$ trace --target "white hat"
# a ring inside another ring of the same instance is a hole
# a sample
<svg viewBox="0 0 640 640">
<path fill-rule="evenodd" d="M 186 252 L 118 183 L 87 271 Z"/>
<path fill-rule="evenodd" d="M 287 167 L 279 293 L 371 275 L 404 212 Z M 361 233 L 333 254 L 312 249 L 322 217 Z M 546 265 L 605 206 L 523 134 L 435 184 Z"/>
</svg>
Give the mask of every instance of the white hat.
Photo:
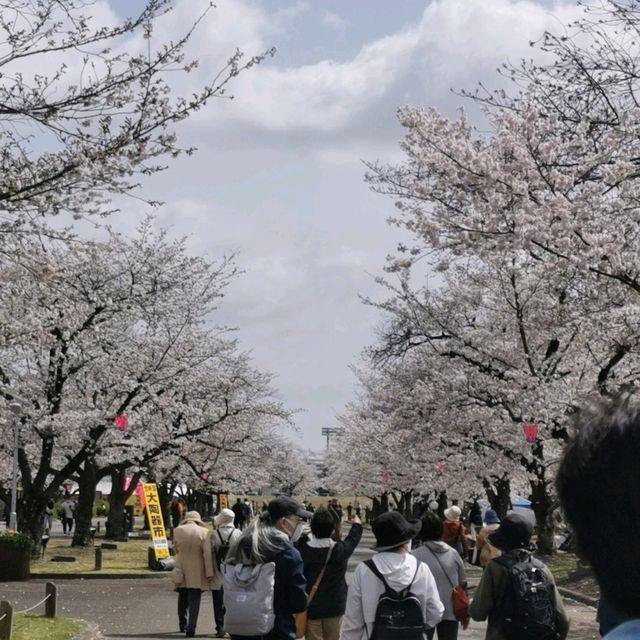
<svg viewBox="0 0 640 640">
<path fill-rule="evenodd" d="M 228 508 L 223 508 L 214 518 L 214 523 L 217 527 L 222 524 L 226 524 L 234 521 L 235 515 L 233 511 Z"/>
<path fill-rule="evenodd" d="M 459 507 L 454 505 L 444 511 L 444 515 L 446 519 L 451 520 L 459 520 L 461 515 L 461 511 Z"/>
</svg>

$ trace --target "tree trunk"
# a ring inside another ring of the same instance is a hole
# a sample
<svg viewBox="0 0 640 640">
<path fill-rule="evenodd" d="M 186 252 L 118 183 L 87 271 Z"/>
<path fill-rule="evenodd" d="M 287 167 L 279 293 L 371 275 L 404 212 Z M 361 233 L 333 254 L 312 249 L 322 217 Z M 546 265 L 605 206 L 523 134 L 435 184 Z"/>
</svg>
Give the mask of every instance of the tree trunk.
<svg viewBox="0 0 640 640">
<path fill-rule="evenodd" d="M 508 474 L 504 474 L 501 476 L 490 476 L 490 478 L 484 478 L 483 483 L 487 498 L 491 506 L 496 512 L 500 518 L 504 518 L 511 507 L 510 490 L 510 482 Z"/>
<path fill-rule="evenodd" d="M 109 511 L 105 528 L 105 539 L 116 540 L 127 540 L 125 505 L 128 496 L 124 490 L 125 470 L 118 469 L 111 472 L 112 485 L 111 494 L 109 500 Z"/>
<path fill-rule="evenodd" d="M 49 499 L 48 495 L 44 493 L 32 493 L 30 494 L 25 494 L 19 504 L 19 508 L 17 508 L 18 520 L 18 530 L 22 533 L 29 535 L 34 543 L 32 557 L 39 558 L 43 531 L 44 527 L 43 522 L 46 506 Z"/>
<path fill-rule="evenodd" d="M 547 482 L 543 479 L 538 479 L 530 481 L 531 489 L 531 493 L 532 507 L 536 516 L 537 544 L 538 553 L 542 555 L 551 555 L 555 552 L 554 544 L 555 523 L 553 517 L 554 506 Z"/>
<path fill-rule="evenodd" d="M 436 499 L 438 503 L 438 515 L 442 518 L 444 518 L 444 512 L 448 507 L 448 497 L 446 491 L 443 491 L 438 494 Z"/>
<path fill-rule="evenodd" d="M 75 517 L 75 528 L 72 542 L 72 546 L 78 546 L 85 547 L 90 545 L 92 541 L 91 531 L 94 499 L 98 478 L 98 471 L 94 461 L 87 459 L 84 463 L 83 468 L 78 475 L 79 495 Z"/>
<path fill-rule="evenodd" d="M 134 491 L 137 486 L 141 476 L 141 472 L 136 472 L 131 478 L 130 484 L 125 491 L 124 484 L 126 477 L 126 469 L 111 469 L 112 487 L 109 512 L 106 524 L 105 538 L 115 540 L 128 540 L 125 505 L 127 501 Z"/>
</svg>

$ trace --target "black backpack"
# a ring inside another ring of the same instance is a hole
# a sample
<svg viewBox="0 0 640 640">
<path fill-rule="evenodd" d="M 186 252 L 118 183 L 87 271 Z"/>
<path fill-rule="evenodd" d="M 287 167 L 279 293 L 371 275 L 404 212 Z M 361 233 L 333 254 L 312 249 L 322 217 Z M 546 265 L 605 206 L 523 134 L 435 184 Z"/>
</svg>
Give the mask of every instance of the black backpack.
<svg viewBox="0 0 640 640">
<path fill-rule="evenodd" d="M 426 627 L 424 620 L 421 601 L 410 591 L 420 566 L 419 562 L 410 585 L 398 593 L 390 587 L 371 559 L 364 563 L 384 584 L 385 590 L 378 600 L 372 633 L 369 640 L 424 640 Z"/>
<path fill-rule="evenodd" d="M 559 636 L 553 588 L 542 563 L 531 557 L 524 561 L 508 556 L 502 556 L 493 560 L 506 568 L 508 580 L 506 589 L 498 604 L 498 613 L 505 636 L 510 640 L 556 640 Z"/>
<path fill-rule="evenodd" d="M 220 532 L 220 530 L 216 530 L 219 540 L 220 538 L 221 545 L 215 548 L 215 558 L 219 567 L 225 560 L 229 550 L 230 546 L 230 541 L 235 530 L 231 530 L 226 540 L 224 540 Z"/>
</svg>

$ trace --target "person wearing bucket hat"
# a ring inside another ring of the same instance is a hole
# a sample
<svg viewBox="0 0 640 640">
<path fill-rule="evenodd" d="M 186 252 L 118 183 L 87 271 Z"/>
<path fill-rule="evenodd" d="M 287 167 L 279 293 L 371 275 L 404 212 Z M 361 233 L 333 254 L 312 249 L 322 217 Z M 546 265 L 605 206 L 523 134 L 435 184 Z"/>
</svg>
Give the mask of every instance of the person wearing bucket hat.
<svg viewBox="0 0 640 640">
<path fill-rule="evenodd" d="M 222 579 L 220 568 L 221 563 L 225 561 L 229 549 L 234 542 L 240 537 L 241 533 L 234 525 L 235 514 L 230 508 L 224 508 L 213 519 L 215 529 L 211 535 L 212 557 L 214 568 L 214 577 L 212 585 L 212 595 L 216 633 L 216 637 L 224 637 L 224 613 Z"/>
<path fill-rule="evenodd" d="M 500 519 L 497 514 L 493 509 L 487 509 L 483 517 L 484 525 L 478 534 L 476 541 L 476 548 L 478 563 L 484 568 L 493 559 L 501 555 L 501 551 L 489 542 L 488 537 L 499 529 L 500 525 Z"/>
<path fill-rule="evenodd" d="M 377 553 L 372 560 L 376 572 L 384 578 L 384 583 L 366 562 L 360 563 L 356 568 L 348 592 L 346 610 L 342 625 L 341 640 L 366 640 L 372 636 L 379 598 L 385 592 L 385 583 L 396 592 L 410 588 L 410 592 L 419 600 L 425 628 L 434 628 L 442 618 L 444 607 L 439 597 L 436 583 L 427 565 L 418 561 L 410 552 L 412 540 L 417 536 L 421 529 L 421 521 L 416 519 L 407 520 L 396 510 L 381 515 L 372 522 L 372 530 L 377 541 L 374 549 Z"/>
<path fill-rule="evenodd" d="M 313 515 L 294 499 L 287 496 L 281 496 L 269 502 L 266 509 L 246 527 L 227 553 L 225 565 L 262 565 L 274 562 L 275 568 L 272 603 L 274 619 L 274 626 L 267 634 L 259 636 L 261 640 L 295 640 L 296 636 L 295 616 L 305 611 L 307 607 L 307 584 L 304 574 L 302 557 L 293 544 L 299 539 L 302 531 L 302 519 L 308 519 Z M 231 620 L 228 607 L 225 616 L 228 631 L 232 623 L 239 622 Z M 246 640 L 247 636 L 234 635 L 231 631 L 231 639 L 242 638 Z"/>
<path fill-rule="evenodd" d="M 533 528 L 530 522 L 517 513 L 510 513 L 503 519 L 498 530 L 488 535 L 489 542 L 502 552 L 501 556 L 490 561 L 485 569 L 469 609 L 471 617 L 478 621 L 488 619 L 485 640 L 507 640 L 515 636 L 508 635 L 505 626 L 509 618 L 502 608 L 507 590 L 511 589 L 512 599 L 516 597 L 510 572 L 514 565 L 526 565 L 544 573 L 545 588 L 549 593 L 548 607 L 553 608 L 555 615 L 555 638 L 562 640 L 567 636 L 569 628 L 569 620 L 552 574 L 542 562 L 532 557 L 532 553 L 535 548 L 531 543 Z M 545 610 L 539 606 L 539 611 Z M 535 586 L 539 590 L 543 587 Z"/>
<path fill-rule="evenodd" d="M 199 613 L 202 591 L 211 589 L 214 573 L 211 550 L 210 532 L 203 523 L 199 513 L 195 511 L 188 511 L 180 525 L 174 530 L 173 539 L 175 554 L 176 566 L 179 570 L 180 579 L 175 583 L 178 591 L 178 614 L 180 631 L 186 632 L 186 637 L 194 637 Z"/>
</svg>

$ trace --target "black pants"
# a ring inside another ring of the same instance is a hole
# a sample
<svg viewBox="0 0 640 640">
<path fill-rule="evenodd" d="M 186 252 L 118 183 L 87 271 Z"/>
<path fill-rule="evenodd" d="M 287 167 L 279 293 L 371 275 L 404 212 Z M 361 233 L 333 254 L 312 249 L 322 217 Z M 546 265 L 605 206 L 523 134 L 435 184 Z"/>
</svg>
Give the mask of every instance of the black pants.
<svg viewBox="0 0 640 640">
<path fill-rule="evenodd" d="M 73 528 L 74 524 L 74 519 L 72 518 L 63 517 L 62 520 L 63 529 L 63 533 L 66 534 L 67 532 L 72 533 Z"/>
<path fill-rule="evenodd" d="M 457 640 L 458 636 L 458 629 L 459 625 L 458 621 L 452 620 L 443 620 L 433 629 L 427 631 L 427 640 L 433 640 L 436 629 L 437 631 L 437 636 L 438 640 Z"/>
<path fill-rule="evenodd" d="M 185 630 L 188 634 L 192 635 L 195 633 L 201 600 L 201 590 L 189 588 L 178 588 L 178 610 L 179 626 L 181 630 Z"/>
<path fill-rule="evenodd" d="M 214 616 L 216 631 L 221 631 L 224 627 L 224 614 L 225 612 L 223 602 L 223 589 L 222 587 L 218 590 L 212 590 L 212 596 L 213 604 Z"/>
</svg>

